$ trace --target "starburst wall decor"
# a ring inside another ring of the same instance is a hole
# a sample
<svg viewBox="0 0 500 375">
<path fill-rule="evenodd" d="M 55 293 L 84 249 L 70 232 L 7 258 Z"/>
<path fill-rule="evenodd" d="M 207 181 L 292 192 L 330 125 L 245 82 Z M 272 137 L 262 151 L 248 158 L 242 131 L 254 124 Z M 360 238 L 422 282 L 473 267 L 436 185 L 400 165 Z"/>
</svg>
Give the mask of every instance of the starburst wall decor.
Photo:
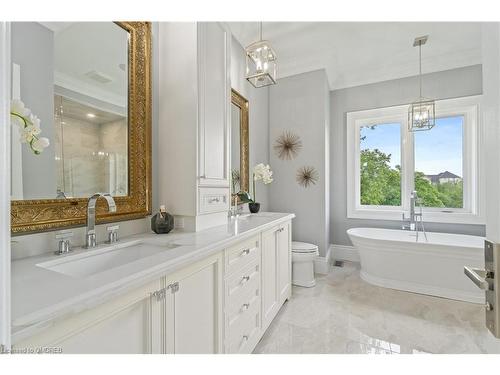
<svg viewBox="0 0 500 375">
<path fill-rule="evenodd" d="M 302 147 L 302 143 L 299 136 L 292 132 L 287 130 L 283 133 L 277 138 L 273 147 L 278 157 L 282 160 L 291 160 L 295 158 L 298 154 Z"/>
<path fill-rule="evenodd" d="M 299 168 L 296 175 L 296 179 L 298 184 L 305 188 L 307 188 L 311 186 L 316 184 L 319 178 L 319 174 L 314 167 L 310 166 L 304 166 L 300 168 Z"/>
</svg>

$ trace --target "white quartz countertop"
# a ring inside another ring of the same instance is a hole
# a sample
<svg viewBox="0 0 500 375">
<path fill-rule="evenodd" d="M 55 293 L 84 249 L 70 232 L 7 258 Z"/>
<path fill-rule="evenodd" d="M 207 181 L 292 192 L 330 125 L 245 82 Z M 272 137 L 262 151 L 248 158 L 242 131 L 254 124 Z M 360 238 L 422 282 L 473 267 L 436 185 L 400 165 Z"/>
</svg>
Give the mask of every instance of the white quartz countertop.
<svg viewBox="0 0 500 375">
<path fill-rule="evenodd" d="M 168 234 L 157 235 L 152 232 L 120 239 L 120 243 L 125 245 L 131 241 L 154 247 L 162 247 L 166 249 L 135 258 L 130 262 L 111 267 L 86 276 L 72 276 L 42 267 L 39 264 L 50 264 L 66 257 L 77 257 L 81 254 L 103 251 L 107 245 L 99 245 L 96 249 L 88 250 L 79 248 L 67 255 L 58 256 L 52 253 L 12 261 L 12 331 L 14 343 L 31 335 L 47 327 L 55 321 L 98 305 L 170 273 L 174 272 L 191 263 L 211 255 L 234 243 L 295 217 L 295 214 L 263 212 L 242 217 L 236 221 L 232 220 L 226 225 L 219 226 L 198 232 L 186 232 L 174 231 Z M 178 247 L 172 248 L 173 243 Z"/>
</svg>

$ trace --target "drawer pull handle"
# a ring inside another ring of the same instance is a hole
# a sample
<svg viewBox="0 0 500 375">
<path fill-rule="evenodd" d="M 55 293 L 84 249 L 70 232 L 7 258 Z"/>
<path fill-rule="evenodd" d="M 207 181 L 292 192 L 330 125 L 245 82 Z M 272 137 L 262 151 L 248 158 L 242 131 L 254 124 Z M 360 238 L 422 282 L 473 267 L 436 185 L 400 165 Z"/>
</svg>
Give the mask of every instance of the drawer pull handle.
<svg viewBox="0 0 500 375">
<path fill-rule="evenodd" d="M 208 200 L 208 202 L 209 204 L 214 203 L 219 203 L 220 201 L 220 200 L 217 196 L 216 198 L 212 198 Z"/>
<path fill-rule="evenodd" d="M 250 277 L 251 276 L 245 276 L 243 277 L 242 278 L 242 283 L 245 283 L 249 281 Z"/>
<path fill-rule="evenodd" d="M 244 249 L 242 252 L 243 255 L 248 255 L 250 253 L 250 249 Z"/>
<path fill-rule="evenodd" d="M 250 305 L 249 303 L 246 303 L 242 305 L 242 309 L 244 310 L 248 310 Z"/>
<path fill-rule="evenodd" d="M 244 335 L 243 338 L 243 339 L 245 342 L 248 341 L 249 337 L 248 335 Z"/>
</svg>

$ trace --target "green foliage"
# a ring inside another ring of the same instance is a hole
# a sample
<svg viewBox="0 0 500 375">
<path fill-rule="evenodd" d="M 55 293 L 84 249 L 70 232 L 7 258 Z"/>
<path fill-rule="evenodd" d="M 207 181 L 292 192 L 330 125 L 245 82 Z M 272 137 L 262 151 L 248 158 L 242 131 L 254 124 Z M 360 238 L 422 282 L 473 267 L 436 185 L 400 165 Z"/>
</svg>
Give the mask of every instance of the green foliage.
<svg viewBox="0 0 500 375">
<path fill-rule="evenodd" d="M 400 172 L 398 168 L 392 169 L 389 164 L 391 156 L 384 153 L 377 149 L 372 150 L 366 149 L 361 151 L 361 205 L 384 205 L 397 206 L 401 204 Z"/>
<path fill-rule="evenodd" d="M 397 206 L 401 205 L 401 180 L 400 167 L 396 165 L 395 169 L 390 166 L 391 155 L 384 153 L 377 149 L 365 149 L 361 151 L 360 166 L 361 205 L 370 205 Z M 432 207 L 461 208 L 463 204 L 463 182 L 454 183 L 450 182 L 438 184 L 433 184 L 425 178 L 424 173 L 416 171 L 415 174 L 415 188 L 423 206 Z"/>
</svg>

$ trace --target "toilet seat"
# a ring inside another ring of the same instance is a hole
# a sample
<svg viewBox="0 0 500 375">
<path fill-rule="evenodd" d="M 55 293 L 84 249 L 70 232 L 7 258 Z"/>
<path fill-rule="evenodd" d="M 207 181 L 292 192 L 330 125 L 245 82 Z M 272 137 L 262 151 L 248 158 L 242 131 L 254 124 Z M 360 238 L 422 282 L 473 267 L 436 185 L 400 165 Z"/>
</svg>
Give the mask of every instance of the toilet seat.
<svg viewBox="0 0 500 375">
<path fill-rule="evenodd" d="M 293 241 L 292 244 L 292 253 L 316 253 L 318 250 L 318 246 L 313 244 L 303 242 Z"/>
</svg>

